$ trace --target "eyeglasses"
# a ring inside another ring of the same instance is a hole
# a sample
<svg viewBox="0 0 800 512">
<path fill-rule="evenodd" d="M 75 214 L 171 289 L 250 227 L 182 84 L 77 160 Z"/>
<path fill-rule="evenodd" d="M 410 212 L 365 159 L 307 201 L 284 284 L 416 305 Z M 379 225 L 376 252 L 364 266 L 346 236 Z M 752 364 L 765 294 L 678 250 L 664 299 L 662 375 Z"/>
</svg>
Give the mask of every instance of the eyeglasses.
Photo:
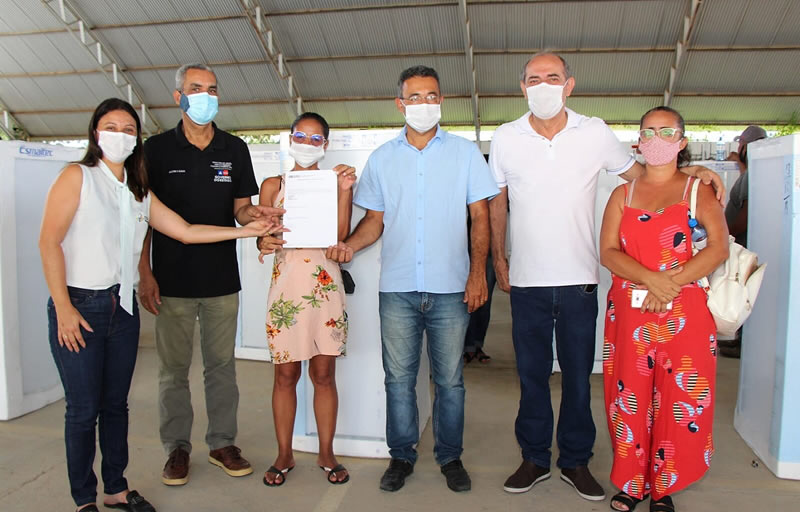
<svg viewBox="0 0 800 512">
<path fill-rule="evenodd" d="M 639 136 L 642 141 L 647 141 L 653 138 L 657 134 L 662 140 L 673 141 L 680 138 L 682 136 L 682 132 L 680 129 L 671 127 L 663 127 L 656 130 L 648 128 L 639 130 Z"/>
<path fill-rule="evenodd" d="M 318 134 L 310 135 L 300 131 L 296 131 L 291 135 L 293 142 L 303 144 L 309 144 L 316 147 L 322 146 L 327 140 L 324 136 Z"/>
<path fill-rule="evenodd" d="M 424 103 L 438 103 L 440 98 L 438 94 L 432 93 L 425 96 L 415 94 L 407 98 L 401 98 L 404 102 L 404 104 L 416 105 Z"/>
</svg>

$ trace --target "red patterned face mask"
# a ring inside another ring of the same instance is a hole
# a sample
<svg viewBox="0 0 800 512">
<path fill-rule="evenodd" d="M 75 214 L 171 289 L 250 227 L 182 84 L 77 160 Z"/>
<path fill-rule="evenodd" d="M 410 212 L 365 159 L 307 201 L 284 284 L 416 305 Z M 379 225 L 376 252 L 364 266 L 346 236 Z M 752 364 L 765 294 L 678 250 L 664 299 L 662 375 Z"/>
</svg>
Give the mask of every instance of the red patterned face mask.
<svg viewBox="0 0 800 512">
<path fill-rule="evenodd" d="M 680 149 L 681 140 L 674 142 L 667 142 L 658 136 L 654 136 L 649 140 L 645 142 L 640 142 L 638 149 L 644 157 L 648 165 L 659 166 L 667 164 L 676 159 Z"/>
</svg>

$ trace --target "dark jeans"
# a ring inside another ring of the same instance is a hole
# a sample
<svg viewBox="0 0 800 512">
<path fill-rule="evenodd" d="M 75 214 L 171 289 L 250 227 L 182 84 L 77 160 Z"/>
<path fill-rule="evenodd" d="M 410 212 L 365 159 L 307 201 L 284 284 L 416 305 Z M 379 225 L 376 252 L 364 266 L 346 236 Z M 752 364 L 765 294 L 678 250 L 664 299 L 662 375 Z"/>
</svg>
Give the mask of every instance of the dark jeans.
<svg viewBox="0 0 800 512">
<path fill-rule="evenodd" d="M 483 349 L 484 343 L 490 320 L 491 306 L 493 292 L 497 282 L 491 254 L 487 258 L 486 271 L 486 275 L 488 290 L 488 299 L 481 307 L 471 313 L 465 340 L 464 352 L 473 352 Z"/>
<path fill-rule="evenodd" d="M 523 458 L 543 467 L 550 467 L 553 420 L 549 382 L 553 364 L 552 338 L 555 327 L 557 352 L 562 375 L 562 397 L 557 430 L 557 441 L 560 453 L 557 464 L 561 468 L 571 468 L 587 464 L 591 456 L 596 433 L 590 406 L 590 377 L 594 363 L 596 318 L 598 310 L 596 285 L 589 292 L 584 285 L 555 287 L 511 287 L 512 333 L 521 388 L 520 405 L 515 427 Z"/>
<path fill-rule="evenodd" d="M 383 367 L 385 372 L 387 441 L 392 459 L 402 459 L 414 464 L 417 459 L 416 445 L 419 440 L 419 419 L 416 390 L 424 331 L 427 335 L 427 346 L 435 392 L 432 416 L 435 458 L 438 464 L 443 465 L 460 458 L 463 448 L 464 411 L 465 393 L 463 381 L 463 341 L 468 321 L 467 307 L 463 300 L 464 292 L 445 294 L 414 292 L 379 292 L 379 308 L 381 327 Z"/>
<path fill-rule="evenodd" d="M 119 284 L 105 290 L 88 290 L 69 287 L 70 301 L 95 332 L 80 330 L 87 346 L 76 353 L 59 345 L 57 315 L 52 299 L 48 300 L 49 340 L 52 353 L 64 388 L 66 401 L 65 436 L 68 475 L 73 499 L 78 506 L 95 502 L 97 481 L 93 468 L 96 442 L 95 426 L 99 418 L 99 443 L 103 458 L 101 468 L 105 494 L 114 494 L 127 490 L 128 484 L 123 475 L 128 463 L 128 408 L 127 399 L 136 360 L 140 327 L 137 301 L 133 301 L 134 315 L 127 314 L 119 305 Z"/>
</svg>

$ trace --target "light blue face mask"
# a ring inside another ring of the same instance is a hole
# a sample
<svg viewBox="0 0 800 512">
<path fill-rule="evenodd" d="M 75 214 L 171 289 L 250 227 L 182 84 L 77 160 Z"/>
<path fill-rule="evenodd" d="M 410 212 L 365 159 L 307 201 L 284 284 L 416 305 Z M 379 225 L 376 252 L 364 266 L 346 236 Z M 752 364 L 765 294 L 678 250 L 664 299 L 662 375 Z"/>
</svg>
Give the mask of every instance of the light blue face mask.
<svg viewBox="0 0 800 512">
<path fill-rule="evenodd" d="M 199 125 L 205 125 L 211 122 L 218 112 L 218 97 L 205 92 L 188 95 L 181 93 L 180 102 L 180 107 L 189 117 L 193 122 Z"/>
</svg>

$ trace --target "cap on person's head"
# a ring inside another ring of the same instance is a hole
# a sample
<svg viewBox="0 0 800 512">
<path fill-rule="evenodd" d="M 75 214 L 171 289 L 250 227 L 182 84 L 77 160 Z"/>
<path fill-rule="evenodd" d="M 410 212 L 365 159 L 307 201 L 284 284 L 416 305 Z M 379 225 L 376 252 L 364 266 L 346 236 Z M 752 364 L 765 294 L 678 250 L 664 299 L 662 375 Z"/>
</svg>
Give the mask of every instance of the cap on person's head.
<svg viewBox="0 0 800 512">
<path fill-rule="evenodd" d="M 765 130 L 759 126 L 755 125 L 750 125 L 740 135 L 735 137 L 733 141 L 739 142 L 743 142 L 746 144 L 762 139 L 767 138 L 767 134 Z"/>
</svg>

